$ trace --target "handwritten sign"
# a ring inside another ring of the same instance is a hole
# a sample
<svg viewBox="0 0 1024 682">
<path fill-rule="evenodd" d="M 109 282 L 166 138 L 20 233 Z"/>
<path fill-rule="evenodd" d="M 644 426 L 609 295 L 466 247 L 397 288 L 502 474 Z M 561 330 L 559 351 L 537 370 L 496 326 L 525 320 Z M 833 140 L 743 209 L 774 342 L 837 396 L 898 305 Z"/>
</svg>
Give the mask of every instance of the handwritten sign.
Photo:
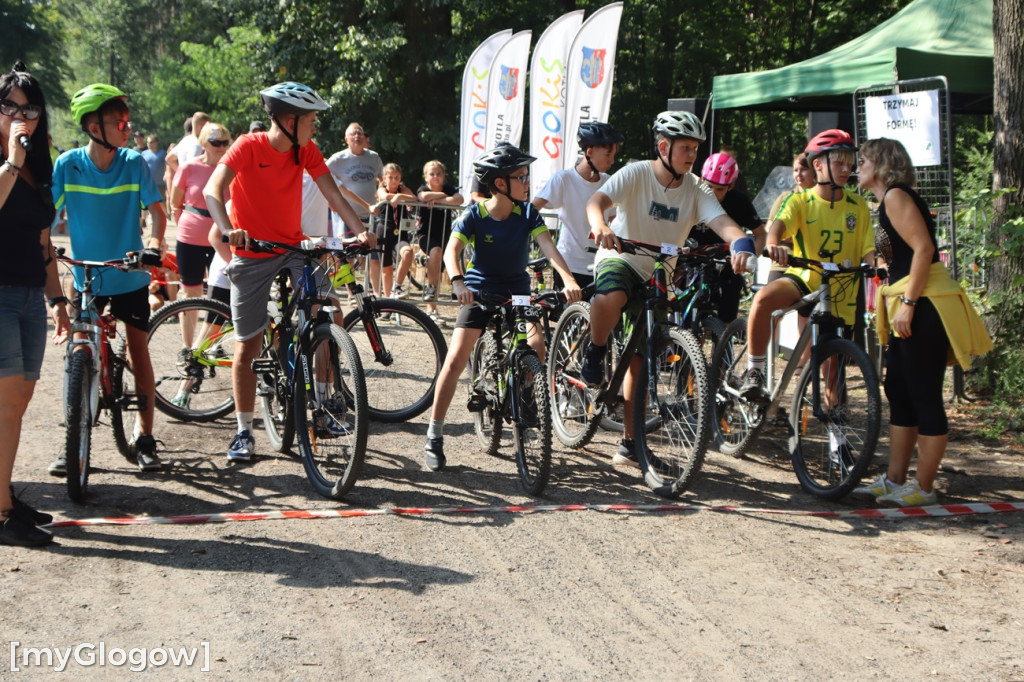
<svg viewBox="0 0 1024 682">
<path fill-rule="evenodd" d="M 932 90 L 865 98 L 865 113 L 868 139 L 883 137 L 900 141 L 906 149 L 914 165 L 918 167 L 941 165 L 941 131 L 939 123 L 939 113 L 938 90 Z"/>
</svg>

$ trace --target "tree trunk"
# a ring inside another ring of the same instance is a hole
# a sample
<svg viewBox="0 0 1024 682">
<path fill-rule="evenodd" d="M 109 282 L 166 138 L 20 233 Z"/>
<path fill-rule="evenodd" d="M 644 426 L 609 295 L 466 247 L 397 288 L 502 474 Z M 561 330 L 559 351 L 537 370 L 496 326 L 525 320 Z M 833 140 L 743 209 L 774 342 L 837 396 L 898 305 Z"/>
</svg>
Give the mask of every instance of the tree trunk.
<svg viewBox="0 0 1024 682">
<path fill-rule="evenodd" d="M 1020 67 L 1024 60 L 1024 0 L 994 0 L 993 20 L 994 40 L 994 166 L 993 189 L 1016 188 L 995 201 L 991 240 L 997 252 L 1003 254 L 993 262 L 989 284 L 989 295 L 997 302 L 992 331 L 997 339 L 1007 341 L 1019 334 L 1024 327 L 1024 313 L 1021 304 L 1024 289 L 1024 250 L 1008 244 L 1009 231 L 1003 228 L 1005 221 L 1017 214 L 1024 205 L 1024 72 Z"/>
</svg>

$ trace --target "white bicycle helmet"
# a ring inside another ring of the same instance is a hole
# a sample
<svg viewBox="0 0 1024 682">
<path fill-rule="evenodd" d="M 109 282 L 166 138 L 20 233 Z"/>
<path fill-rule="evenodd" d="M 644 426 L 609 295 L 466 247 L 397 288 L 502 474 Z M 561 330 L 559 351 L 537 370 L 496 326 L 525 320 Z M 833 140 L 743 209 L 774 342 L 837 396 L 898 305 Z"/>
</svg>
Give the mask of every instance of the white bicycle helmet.
<svg viewBox="0 0 1024 682">
<path fill-rule="evenodd" d="M 260 96 L 264 109 L 272 116 L 283 114 L 290 114 L 301 115 L 313 111 L 322 111 L 328 109 L 329 105 L 310 87 L 296 82 L 282 82 L 261 91 Z"/>
<path fill-rule="evenodd" d="M 293 144 L 295 164 L 299 166 L 299 145 L 297 137 L 297 119 L 290 130 L 277 118 L 282 115 L 292 114 L 298 117 L 309 113 L 326 110 L 330 107 L 311 87 L 295 82 L 282 82 L 261 91 L 260 96 L 261 102 L 265 110 Z"/>
<path fill-rule="evenodd" d="M 685 138 L 691 138 L 703 143 L 707 139 L 704 126 L 700 119 L 692 113 L 683 111 L 665 111 L 657 116 L 652 127 L 653 132 L 664 136 L 670 139 Z"/>
</svg>

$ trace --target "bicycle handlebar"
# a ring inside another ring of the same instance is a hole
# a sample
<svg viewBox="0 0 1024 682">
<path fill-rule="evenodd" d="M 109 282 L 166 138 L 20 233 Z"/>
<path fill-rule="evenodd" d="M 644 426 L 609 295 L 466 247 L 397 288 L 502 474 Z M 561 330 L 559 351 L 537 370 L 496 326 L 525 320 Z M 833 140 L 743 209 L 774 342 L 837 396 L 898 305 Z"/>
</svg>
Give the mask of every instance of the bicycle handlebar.
<svg viewBox="0 0 1024 682">
<path fill-rule="evenodd" d="M 138 269 L 145 267 L 150 267 L 150 265 L 143 262 L 143 256 L 142 252 L 129 252 L 123 258 L 106 261 L 78 260 L 64 255 L 66 251 L 64 247 L 58 247 L 54 253 L 58 261 L 74 266 L 87 267 L 111 267 L 125 272 Z"/>
<path fill-rule="evenodd" d="M 789 264 L 796 267 L 803 268 L 812 269 L 822 274 L 828 273 L 835 274 L 850 274 L 859 273 L 870 277 L 876 274 L 876 268 L 863 264 L 859 264 L 855 266 L 845 266 L 841 264 L 827 261 L 818 261 L 791 256 L 787 259 Z"/>
<path fill-rule="evenodd" d="M 305 256 L 316 257 L 332 253 L 338 253 L 346 257 L 366 254 L 375 250 L 363 243 L 354 240 L 348 241 L 338 238 L 329 237 L 302 240 L 299 245 L 294 245 L 264 240 L 249 238 L 248 250 L 256 253 L 263 252 L 286 251 L 300 254 Z"/>
</svg>

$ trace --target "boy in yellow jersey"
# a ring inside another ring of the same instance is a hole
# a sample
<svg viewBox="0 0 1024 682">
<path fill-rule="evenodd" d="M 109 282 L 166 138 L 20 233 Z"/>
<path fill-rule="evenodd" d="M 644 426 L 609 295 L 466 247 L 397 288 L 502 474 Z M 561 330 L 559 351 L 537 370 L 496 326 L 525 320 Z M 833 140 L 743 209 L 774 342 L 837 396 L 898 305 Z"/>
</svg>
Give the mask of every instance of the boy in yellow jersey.
<svg viewBox="0 0 1024 682">
<path fill-rule="evenodd" d="M 863 198 L 843 189 L 855 167 L 856 147 L 850 134 L 833 128 L 816 135 L 808 144 L 805 151 L 816 175 L 816 187 L 789 196 L 768 230 L 766 249 L 773 260 L 785 265 L 789 257 L 779 242 L 791 237 L 795 256 L 802 258 L 836 263 L 873 261 L 873 232 L 868 208 Z M 748 321 L 748 365 L 740 391 L 748 400 L 767 400 L 765 381 L 766 351 L 770 335 L 771 313 L 792 305 L 820 286 L 820 276 L 808 269 L 790 268 L 780 278 L 766 285 L 755 296 Z M 846 289 L 842 298 L 834 291 L 833 313 L 842 317 L 851 328 L 855 321 L 857 288 L 858 284 Z"/>
</svg>

